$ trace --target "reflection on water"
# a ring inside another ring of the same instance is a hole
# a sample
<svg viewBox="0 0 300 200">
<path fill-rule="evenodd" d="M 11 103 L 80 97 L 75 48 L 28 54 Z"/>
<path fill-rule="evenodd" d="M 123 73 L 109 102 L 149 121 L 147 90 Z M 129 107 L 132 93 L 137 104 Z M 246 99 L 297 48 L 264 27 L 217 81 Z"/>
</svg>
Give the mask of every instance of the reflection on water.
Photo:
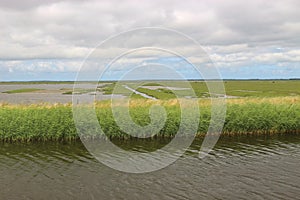
<svg viewBox="0 0 300 200">
<path fill-rule="evenodd" d="M 58 143 L 10 144 L 1 144 L 0 149 L 0 199 L 295 199 L 300 196 L 300 136 L 289 136 L 222 138 L 211 154 L 202 160 L 198 158 L 198 150 L 201 144 L 201 140 L 195 141 L 185 155 L 169 167 L 156 172 L 144 174 L 127 174 L 110 169 L 100 163 L 87 152 L 81 143 L 62 144 Z M 152 151 L 169 142 L 167 140 L 115 142 L 123 148 L 135 151 Z"/>
</svg>

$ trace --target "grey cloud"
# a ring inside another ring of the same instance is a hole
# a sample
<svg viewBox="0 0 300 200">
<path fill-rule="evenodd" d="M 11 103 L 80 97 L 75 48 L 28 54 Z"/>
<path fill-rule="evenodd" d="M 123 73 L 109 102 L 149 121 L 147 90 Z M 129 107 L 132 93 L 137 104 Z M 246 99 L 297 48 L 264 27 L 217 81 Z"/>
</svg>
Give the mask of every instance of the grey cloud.
<svg viewBox="0 0 300 200">
<path fill-rule="evenodd" d="M 286 45 L 293 45 L 295 41 L 290 42 L 290 38 L 299 37 L 299 28 L 295 29 L 295 27 L 299 27 L 299 23 L 300 15 L 299 10 L 300 6 L 300 2 L 295 0 L 279 1 L 281 0 L 269 1 L 261 1 L 257 0 L 253 1 L 234 1 L 230 0 L 225 3 L 216 5 L 216 13 L 219 17 L 221 23 L 235 32 L 239 35 L 238 39 L 241 42 L 266 43 L 275 42 L 280 42 L 285 41 Z M 294 24 L 290 27 L 287 27 L 287 24 Z"/>
<path fill-rule="evenodd" d="M 31 0 L 19 1 L 21 0 L 1 0 L 0 3 L 0 7 L 5 9 L 18 10 L 23 10 L 32 9 L 41 6 L 45 5 L 49 5 L 55 3 L 61 2 L 66 0 Z M 80 1 L 83 2 L 87 0 L 67 0 L 72 3 Z"/>
<path fill-rule="evenodd" d="M 266 1 L 261 0 L 243 1 L 230 0 L 222 1 L 194 1 L 136 1 L 70 1 L 50 0 L 46 1 L 38 0 L 21 1 L 13 0 L 2 0 L 0 4 L 0 44 L 0 59 L 9 59 L 13 60 L 51 58 L 57 59 L 70 58 L 83 59 L 92 48 L 111 35 L 137 27 L 152 26 L 171 28 L 182 32 L 194 38 L 206 47 L 212 55 L 222 63 L 236 63 L 247 64 L 254 57 L 260 62 L 266 62 L 271 59 L 281 60 L 294 62 L 299 61 L 290 53 L 284 57 L 273 52 L 273 48 L 279 47 L 296 50 L 300 48 L 300 1 L 294 0 L 280 1 L 282 0 Z M 181 41 L 170 38 L 170 47 L 182 48 L 186 45 Z M 140 37 L 135 39 L 136 43 L 147 40 L 147 38 Z M 158 36 L 162 41 L 167 39 Z M 188 52 L 194 51 L 186 47 Z"/>
</svg>

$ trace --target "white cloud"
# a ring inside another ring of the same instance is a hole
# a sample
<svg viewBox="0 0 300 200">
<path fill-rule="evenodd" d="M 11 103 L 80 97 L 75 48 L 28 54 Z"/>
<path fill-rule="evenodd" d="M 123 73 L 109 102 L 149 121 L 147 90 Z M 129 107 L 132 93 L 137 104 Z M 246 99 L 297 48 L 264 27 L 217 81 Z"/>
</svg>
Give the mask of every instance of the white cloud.
<svg viewBox="0 0 300 200">
<path fill-rule="evenodd" d="M 9 72 L 11 73 L 15 71 L 24 72 L 36 72 L 34 73 L 43 72 L 77 72 L 79 69 L 81 65 L 81 61 L 67 60 L 21 60 L 19 61 L 1 61 L 0 64 L 0 68 L 2 72 Z"/>
<path fill-rule="evenodd" d="M 271 2 L 262 0 L 242 1 L 231 0 L 223 1 L 200 1 L 196 0 L 188 1 L 171 0 L 161 1 L 104 1 L 88 0 L 84 1 L 56 0 L 41 1 L 37 0 L 22 1 L 12 0 L 2 0 L 0 4 L 0 57 L 2 61 L 0 70 L 6 70 L 12 73 L 19 70 L 25 70 L 30 71 L 34 70 L 58 72 L 78 69 L 81 60 L 98 44 L 111 35 L 137 27 L 154 26 L 172 28 L 190 36 L 202 44 L 213 59 L 219 66 L 226 67 L 251 65 L 251 63 L 271 64 L 282 63 L 286 66 L 290 64 L 294 66 L 300 61 L 299 55 L 300 43 L 300 14 L 299 10 L 300 1 L 294 0 L 281 1 L 275 0 Z M 175 50 L 183 50 L 187 54 L 195 54 L 195 49 L 188 46 L 182 41 L 157 35 L 158 40 L 169 41 L 168 46 Z M 139 37 L 130 42 L 138 44 L 147 41 L 147 37 Z M 98 50 L 103 55 L 115 51 L 114 47 Z M 38 61 L 28 62 L 27 59 L 46 59 L 42 62 Z M 17 60 L 24 60 L 19 63 L 11 63 Z M 280 52 L 273 50 L 277 48 L 281 48 Z"/>
</svg>

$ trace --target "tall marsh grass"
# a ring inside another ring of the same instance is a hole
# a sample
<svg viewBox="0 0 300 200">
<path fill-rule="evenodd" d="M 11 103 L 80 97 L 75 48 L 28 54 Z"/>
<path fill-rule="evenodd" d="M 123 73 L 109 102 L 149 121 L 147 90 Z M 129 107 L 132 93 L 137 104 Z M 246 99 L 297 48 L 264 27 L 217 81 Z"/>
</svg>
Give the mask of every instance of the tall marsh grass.
<svg viewBox="0 0 300 200">
<path fill-rule="evenodd" d="M 73 119 L 72 108 L 72 104 L 45 104 L 19 105 L 4 104 L 0 104 L 0 141 L 60 141 L 77 140 L 78 137 Z M 252 134 L 275 134 L 296 133 L 300 133 L 300 97 L 286 97 L 282 98 L 260 98 L 238 99 L 228 99 L 226 120 L 224 126 L 223 135 Z M 167 114 L 167 121 L 165 125 L 155 137 L 172 137 L 177 133 L 180 122 L 180 116 L 181 110 L 176 99 L 155 101 L 142 99 L 134 99 L 130 101 L 130 113 L 133 121 L 143 126 L 150 123 L 149 112 L 149 107 L 154 104 L 159 104 L 165 107 Z M 112 113 L 109 100 L 95 103 L 96 112 L 100 124 L 106 135 L 112 138 L 117 138 L 122 139 L 131 138 L 126 133 L 122 132 L 115 122 Z M 200 113 L 201 117 L 197 135 L 202 136 L 206 134 L 210 120 L 210 100 L 200 100 L 199 103 L 201 112 Z M 190 118 L 190 123 L 193 123 L 194 119 Z M 91 132 L 90 137 L 96 137 Z M 121 101 L 117 106 L 122 107 Z M 189 129 L 188 125 L 184 128 Z"/>
</svg>

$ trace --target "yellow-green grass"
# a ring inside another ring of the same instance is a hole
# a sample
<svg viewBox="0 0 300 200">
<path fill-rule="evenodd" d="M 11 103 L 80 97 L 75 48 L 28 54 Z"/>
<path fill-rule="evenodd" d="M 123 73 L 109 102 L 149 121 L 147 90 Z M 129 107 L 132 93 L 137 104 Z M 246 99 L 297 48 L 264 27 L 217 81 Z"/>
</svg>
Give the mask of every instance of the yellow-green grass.
<svg viewBox="0 0 300 200">
<path fill-rule="evenodd" d="M 300 80 L 228 80 L 223 81 L 226 93 L 226 95 L 230 96 L 243 97 L 275 97 L 296 96 L 300 96 Z M 139 85 L 150 86 L 162 86 L 167 85 L 173 87 L 186 88 L 187 81 L 159 81 L 151 83 L 135 82 L 131 82 L 123 82 L 119 85 L 127 85 L 130 87 L 135 88 Z M 170 90 L 165 89 L 161 89 L 152 90 L 144 88 L 138 88 L 137 90 L 146 94 L 154 97 L 160 99 L 170 99 L 174 98 L 174 94 L 170 93 Z M 202 81 L 189 81 L 190 86 L 194 91 L 197 97 L 210 97 L 206 82 Z M 105 86 L 101 87 L 101 90 L 105 92 L 105 94 L 111 94 L 114 90 L 114 93 L 119 94 L 124 94 L 129 92 L 124 88 L 119 87 L 115 92 L 114 89 L 116 84 L 112 83 Z M 190 91 L 186 90 L 180 90 L 175 92 L 181 96 L 189 96 Z M 208 81 L 212 85 L 214 81 Z M 215 91 L 210 91 L 211 94 Z"/>
<path fill-rule="evenodd" d="M 19 89 L 11 90 L 3 92 L 4 93 L 11 94 L 22 93 L 26 93 L 35 92 L 43 90 L 44 89 L 32 88 L 21 88 L 23 89 Z"/>
<path fill-rule="evenodd" d="M 0 141 L 58 141 L 77 140 L 78 136 L 76 130 L 73 119 L 72 104 L 47 104 L 15 105 L 2 103 L 0 106 Z M 300 133 L 300 97 L 288 97 L 282 98 L 278 97 L 276 98 L 257 98 L 229 99 L 227 102 L 227 113 L 222 135 L 265 134 L 275 134 Z M 130 113 L 134 122 L 143 126 L 150 123 L 149 112 L 150 105 L 159 104 L 165 107 L 168 117 L 165 125 L 155 137 L 172 137 L 177 133 L 180 122 L 180 116 L 181 110 L 177 99 L 156 101 L 141 99 L 132 99 L 130 102 Z M 96 112 L 101 126 L 107 136 L 111 138 L 124 139 L 132 138 L 121 130 L 115 123 L 111 110 L 111 101 L 102 101 L 95 104 Z M 197 136 L 204 136 L 207 131 L 210 120 L 210 113 L 211 101 L 206 100 L 199 100 L 201 116 Z M 92 133 L 86 133 L 87 138 L 103 137 L 103 135 L 96 135 Z M 114 106 L 120 107 L 126 107 L 121 101 L 117 102 Z M 185 130 L 190 130 L 188 124 Z M 192 123 L 195 119 L 188 119 Z M 190 109 L 187 107 L 181 109 Z"/>
</svg>

